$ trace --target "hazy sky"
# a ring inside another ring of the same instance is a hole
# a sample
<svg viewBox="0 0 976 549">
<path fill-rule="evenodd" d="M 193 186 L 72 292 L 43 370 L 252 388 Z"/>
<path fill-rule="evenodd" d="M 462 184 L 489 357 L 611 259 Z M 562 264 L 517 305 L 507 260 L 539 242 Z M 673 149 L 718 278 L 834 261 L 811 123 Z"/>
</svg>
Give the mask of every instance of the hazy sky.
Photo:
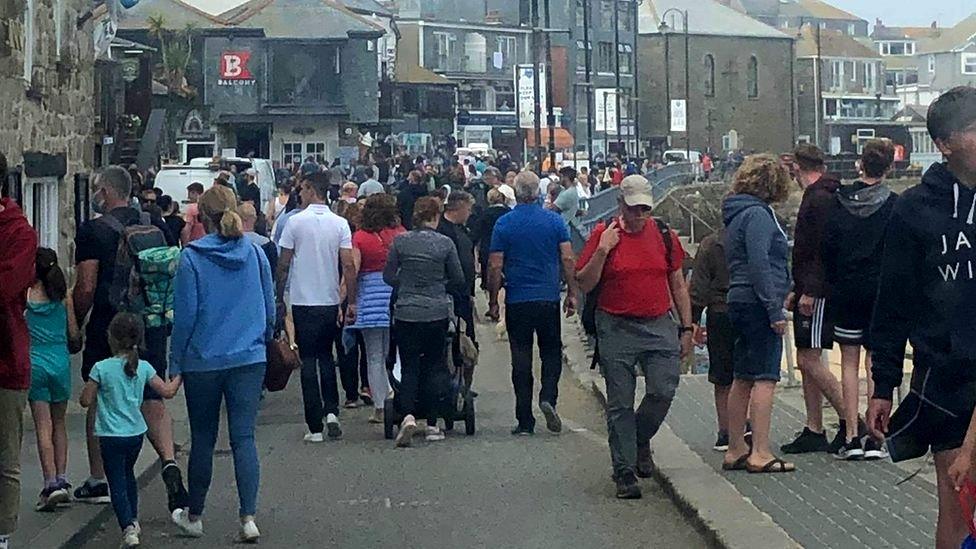
<svg viewBox="0 0 976 549">
<path fill-rule="evenodd" d="M 881 18 L 885 24 L 895 26 L 922 26 L 930 24 L 933 20 L 938 21 L 940 26 L 951 26 L 976 11 L 976 3 L 972 0 L 927 0 L 923 2 L 916 0 L 827 0 L 829 3 L 853 13 L 867 20 L 873 25 L 876 18 Z"/>
</svg>

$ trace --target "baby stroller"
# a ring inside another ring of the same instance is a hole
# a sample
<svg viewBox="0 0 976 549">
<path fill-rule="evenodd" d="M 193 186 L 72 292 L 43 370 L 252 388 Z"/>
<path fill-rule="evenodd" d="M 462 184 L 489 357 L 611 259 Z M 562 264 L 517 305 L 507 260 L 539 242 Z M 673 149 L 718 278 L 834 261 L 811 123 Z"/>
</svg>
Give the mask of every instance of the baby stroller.
<svg viewBox="0 0 976 549">
<path fill-rule="evenodd" d="M 446 401 L 440 407 L 444 416 L 436 419 L 443 419 L 445 423 L 445 431 L 453 431 L 455 421 L 464 421 L 466 435 L 475 435 L 476 429 L 475 394 L 471 389 L 471 382 L 478 357 L 477 349 L 471 340 L 465 334 L 460 333 L 455 322 L 451 322 L 444 348 L 450 381 Z M 401 405 L 397 397 L 400 392 L 400 380 L 395 377 L 393 368 L 388 368 L 388 374 L 393 395 L 384 401 L 384 435 L 386 439 L 394 439 L 396 430 L 404 418 Z M 461 356 L 460 364 L 456 364 L 453 355 L 452 348 L 455 336 L 460 338 Z M 417 421 L 430 418 L 417 416 Z"/>
</svg>

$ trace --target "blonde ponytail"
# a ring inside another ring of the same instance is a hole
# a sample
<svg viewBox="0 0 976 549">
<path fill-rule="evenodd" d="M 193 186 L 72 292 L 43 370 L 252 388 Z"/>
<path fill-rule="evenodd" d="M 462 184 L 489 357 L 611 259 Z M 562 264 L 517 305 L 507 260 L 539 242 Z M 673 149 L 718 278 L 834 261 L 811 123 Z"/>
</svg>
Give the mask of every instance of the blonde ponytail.
<svg viewBox="0 0 976 549">
<path fill-rule="evenodd" d="M 221 215 L 218 233 L 225 238 L 232 239 L 242 238 L 243 234 L 243 222 L 240 216 L 233 210 L 227 210 Z"/>
</svg>

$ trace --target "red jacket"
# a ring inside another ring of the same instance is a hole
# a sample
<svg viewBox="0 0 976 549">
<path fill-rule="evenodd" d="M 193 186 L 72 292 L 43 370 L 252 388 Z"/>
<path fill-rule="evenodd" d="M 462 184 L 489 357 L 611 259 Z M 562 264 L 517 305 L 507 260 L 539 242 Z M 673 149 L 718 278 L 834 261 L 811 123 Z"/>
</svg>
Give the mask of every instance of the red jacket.
<svg viewBox="0 0 976 549">
<path fill-rule="evenodd" d="M 0 200 L 4 209 L 0 213 L 0 388 L 11 390 L 27 390 L 30 385 L 30 373 L 29 334 L 25 318 L 26 298 L 27 289 L 33 284 L 35 277 L 35 258 L 37 247 L 37 235 L 16 203 L 7 197 Z"/>
</svg>

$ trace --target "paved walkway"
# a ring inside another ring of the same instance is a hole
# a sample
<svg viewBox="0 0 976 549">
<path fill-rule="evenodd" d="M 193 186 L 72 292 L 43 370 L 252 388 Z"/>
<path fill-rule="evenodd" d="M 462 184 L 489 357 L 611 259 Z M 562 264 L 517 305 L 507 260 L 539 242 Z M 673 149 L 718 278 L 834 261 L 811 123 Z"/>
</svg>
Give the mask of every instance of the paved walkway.
<svg viewBox="0 0 976 549">
<path fill-rule="evenodd" d="M 870 462 L 841 462 L 825 454 L 795 456 L 798 472 L 784 475 L 756 475 L 721 472 L 722 453 L 711 450 L 716 436 L 712 387 L 702 375 L 683 376 L 678 393 L 667 421 L 674 433 L 719 474 L 723 476 L 751 503 L 767 514 L 795 540 L 806 548 L 883 547 L 930 547 L 933 543 L 937 504 L 935 487 L 925 474 L 899 485 L 911 472 L 888 461 Z M 804 415 L 802 410 L 791 405 L 793 388 L 777 399 L 772 424 L 772 439 L 778 445 L 788 441 L 803 427 Z"/>
</svg>

